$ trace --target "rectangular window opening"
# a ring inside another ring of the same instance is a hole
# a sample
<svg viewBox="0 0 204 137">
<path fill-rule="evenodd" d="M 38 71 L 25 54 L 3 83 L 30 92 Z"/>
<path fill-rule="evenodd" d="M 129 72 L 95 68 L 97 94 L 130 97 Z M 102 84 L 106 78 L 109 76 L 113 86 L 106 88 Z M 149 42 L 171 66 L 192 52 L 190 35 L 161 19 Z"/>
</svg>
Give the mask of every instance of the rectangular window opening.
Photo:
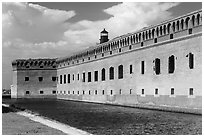
<svg viewBox="0 0 204 137">
<path fill-rule="evenodd" d="M 88 82 L 91 82 L 91 72 L 88 72 Z"/>
<path fill-rule="evenodd" d="M 189 95 L 193 96 L 191 95 L 195 94 L 193 92 L 193 88 L 189 88 Z"/>
<path fill-rule="evenodd" d="M 174 88 L 171 88 L 171 95 L 174 95 Z"/>
<path fill-rule="evenodd" d="M 191 27 L 188 31 L 189 34 L 192 34 L 192 29 Z"/>
<path fill-rule="evenodd" d="M 173 39 L 173 34 L 170 34 L 170 39 Z"/>
<path fill-rule="evenodd" d="M 155 91 L 155 95 L 158 95 L 158 88 L 156 88 Z"/>
<path fill-rule="evenodd" d="M 144 74 L 144 68 L 145 66 L 144 61 L 141 61 L 141 74 Z"/>
<path fill-rule="evenodd" d="M 142 89 L 142 95 L 144 95 L 144 89 Z"/>
<path fill-rule="evenodd" d="M 134 73 L 133 72 L 133 69 L 131 64 L 130 66 L 130 74 Z"/>
<path fill-rule="evenodd" d="M 98 71 L 95 71 L 94 73 L 95 75 L 94 80 L 97 81 L 98 81 Z"/>
<path fill-rule="evenodd" d="M 43 77 L 38 77 L 40 83 L 41 82 L 43 81 Z"/>
<path fill-rule="evenodd" d="M 154 43 L 157 43 L 157 38 L 155 38 L 154 41 Z"/>
<path fill-rule="evenodd" d="M 29 77 L 25 77 L 25 81 L 29 81 Z"/>
<path fill-rule="evenodd" d="M 54 90 L 53 89 L 52 94 L 56 94 L 56 91 Z"/>
</svg>

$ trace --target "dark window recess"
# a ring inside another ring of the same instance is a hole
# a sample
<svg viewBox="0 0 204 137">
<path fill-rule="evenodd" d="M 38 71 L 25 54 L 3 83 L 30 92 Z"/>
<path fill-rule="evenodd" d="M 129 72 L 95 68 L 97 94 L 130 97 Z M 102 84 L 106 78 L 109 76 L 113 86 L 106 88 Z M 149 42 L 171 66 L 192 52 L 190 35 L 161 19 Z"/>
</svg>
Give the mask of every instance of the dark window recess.
<svg viewBox="0 0 204 137">
<path fill-rule="evenodd" d="M 119 48 L 119 52 L 121 52 L 121 48 Z"/>
<path fill-rule="evenodd" d="M 74 61 L 71 63 L 74 64 Z"/>
<path fill-rule="evenodd" d="M 64 94 L 66 94 L 66 91 L 64 91 Z"/>
<path fill-rule="evenodd" d="M 132 89 L 130 89 L 130 94 L 132 94 Z"/>
<path fill-rule="evenodd" d="M 52 81 L 56 81 L 56 77 L 52 77 Z"/>
<path fill-rule="evenodd" d="M 95 60 L 97 57 L 97 55 L 95 55 Z"/>
<path fill-rule="evenodd" d="M 104 90 L 102 90 L 102 95 L 104 95 Z"/>
<path fill-rule="evenodd" d="M 121 66 L 118 66 L 118 79 L 122 79 L 123 77 L 123 65 L 119 65 Z"/>
<path fill-rule="evenodd" d="M 173 39 L 173 34 L 170 34 L 170 39 Z"/>
<path fill-rule="evenodd" d="M 79 63 L 79 60 L 77 60 L 77 63 Z"/>
<path fill-rule="evenodd" d="M 40 68 L 43 68 L 43 66 L 40 66 Z"/>
<path fill-rule="evenodd" d="M 156 87 L 155 91 L 155 95 L 158 95 L 158 89 Z"/>
<path fill-rule="evenodd" d="M 134 73 L 133 72 L 133 68 L 131 64 L 130 66 L 130 74 Z"/>
<path fill-rule="evenodd" d="M 26 91 L 26 94 L 30 94 L 30 92 L 28 91 Z"/>
<path fill-rule="evenodd" d="M 83 89 L 83 94 L 84 96 L 85 92 Z"/>
<path fill-rule="evenodd" d="M 56 91 L 54 90 L 53 89 L 52 94 L 56 94 Z"/>
<path fill-rule="evenodd" d="M 194 68 L 194 54 L 190 53 L 189 54 L 189 68 L 192 69 Z"/>
<path fill-rule="evenodd" d="M 70 74 L 68 74 L 68 83 L 70 83 Z"/>
<path fill-rule="evenodd" d="M 40 90 L 40 94 L 43 94 L 45 92 L 41 91 Z"/>
<path fill-rule="evenodd" d="M 26 66 L 26 68 L 29 68 L 29 66 Z"/>
<path fill-rule="evenodd" d="M 74 80 L 74 73 L 73 75 L 73 82 Z"/>
<path fill-rule="evenodd" d="M 88 60 L 90 60 L 90 57 L 88 57 Z"/>
<path fill-rule="evenodd" d="M 105 68 L 103 68 L 102 71 L 102 81 L 105 81 Z"/>
<path fill-rule="evenodd" d="M 81 60 L 84 62 L 84 59 Z"/>
<path fill-rule="evenodd" d="M 85 71 L 83 74 L 82 82 L 85 82 Z"/>
<path fill-rule="evenodd" d="M 175 60 L 174 55 L 173 55 L 169 57 L 169 73 L 174 73 L 175 67 Z"/>
<path fill-rule="evenodd" d="M 25 81 L 29 81 L 29 77 L 25 77 Z"/>
<path fill-rule="evenodd" d="M 112 55 L 112 51 L 110 51 L 110 55 Z"/>
<path fill-rule="evenodd" d="M 130 45 L 129 48 L 130 51 L 132 49 L 132 45 Z"/>
<path fill-rule="evenodd" d="M 192 29 L 191 27 L 188 31 L 189 34 L 192 34 Z"/>
<path fill-rule="evenodd" d="M 94 74 L 95 78 L 94 76 L 94 81 L 98 81 L 98 71 L 95 71 Z"/>
<path fill-rule="evenodd" d="M 193 95 L 193 88 L 190 88 L 189 91 L 189 95 Z"/>
<path fill-rule="evenodd" d="M 60 84 L 62 84 L 62 75 L 60 75 Z"/>
<path fill-rule="evenodd" d="M 155 71 L 156 75 L 159 75 L 160 73 L 160 59 L 156 58 L 155 61 Z"/>
<path fill-rule="evenodd" d="M 88 82 L 91 82 L 91 72 L 88 72 Z"/>
<path fill-rule="evenodd" d="M 157 43 L 157 38 L 155 38 L 154 41 L 154 43 Z"/>
<path fill-rule="evenodd" d="M 40 82 L 43 81 L 43 77 L 38 77 L 38 78 Z"/>
<path fill-rule="evenodd" d="M 78 79 L 79 81 L 79 76 L 80 76 L 78 73 L 77 77 L 78 75 Z"/>
<path fill-rule="evenodd" d="M 66 82 L 66 75 L 64 75 L 64 85 Z"/>
<path fill-rule="evenodd" d="M 97 90 L 95 90 L 95 94 L 97 95 Z"/>
<path fill-rule="evenodd" d="M 120 88 L 119 92 L 120 96 L 122 94 L 122 90 Z"/>
<path fill-rule="evenodd" d="M 102 57 L 104 57 L 104 53 L 102 53 Z"/>
<path fill-rule="evenodd" d="M 174 95 L 174 88 L 171 88 L 171 95 Z"/>
<path fill-rule="evenodd" d="M 78 93 L 79 95 L 79 90 Z"/>
<path fill-rule="evenodd" d="M 114 79 L 114 68 L 112 67 L 110 67 L 109 72 L 109 79 L 112 80 Z"/>
<path fill-rule="evenodd" d="M 89 94 L 90 96 L 91 92 L 89 89 Z"/>
<path fill-rule="evenodd" d="M 112 96 L 113 92 L 111 89 L 111 94 Z"/>
<path fill-rule="evenodd" d="M 144 95 L 144 89 L 142 89 L 142 95 Z"/>
<path fill-rule="evenodd" d="M 70 91 L 68 91 L 68 94 L 70 94 Z"/>
<path fill-rule="evenodd" d="M 144 74 L 144 69 L 145 65 L 144 67 L 144 61 L 141 61 L 141 74 Z"/>
<path fill-rule="evenodd" d="M 73 93 L 74 95 L 74 90 Z"/>
<path fill-rule="evenodd" d="M 144 45 L 143 41 L 142 43 L 141 41 L 141 47 L 145 46 Z"/>
</svg>

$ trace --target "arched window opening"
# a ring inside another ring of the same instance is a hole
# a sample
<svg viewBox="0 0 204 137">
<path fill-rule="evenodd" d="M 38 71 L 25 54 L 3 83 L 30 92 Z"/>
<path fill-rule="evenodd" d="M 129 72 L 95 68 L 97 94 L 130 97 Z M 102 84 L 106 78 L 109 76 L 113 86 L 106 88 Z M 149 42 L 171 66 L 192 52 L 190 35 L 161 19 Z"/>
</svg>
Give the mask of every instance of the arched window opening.
<svg viewBox="0 0 204 137">
<path fill-rule="evenodd" d="M 154 38 L 155 30 L 154 28 L 152 31 L 152 38 Z"/>
<path fill-rule="evenodd" d="M 135 34 L 133 37 L 133 43 L 136 43 Z"/>
<path fill-rule="evenodd" d="M 105 82 L 105 68 L 103 68 L 102 71 L 102 78 L 101 76 L 103 82 L 104 80 Z"/>
<path fill-rule="evenodd" d="M 200 14 L 197 14 L 197 25 L 200 25 Z"/>
<path fill-rule="evenodd" d="M 174 33 L 175 31 L 175 22 L 173 22 L 172 29 Z"/>
<path fill-rule="evenodd" d="M 173 54 L 172 56 L 170 56 L 168 60 L 169 60 L 169 73 L 174 73 L 175 67 L 175 58 Z"/>
<path fill-rule="evenodd" d="M 109 79 L 112 80 L 114 79 L 114 67 L 110 67 L 109 70 Z"/>
<path fill-rule="evenodd" d="M 160 35 L 162 35 L 162 26 L 160 26 Z"/>
<path fill-rule="evenodd" d="M 193 14 L 192 18 L 191 22 L 192 20 L 192 25 L 194 28 L 195 24 L 195 16 Z"/>
<path fill-rule="evenodd" d="M 185 21 L 186 26 L 186 30 L 189 26 L 189 22 L 190 18 L 188 16 Z"/>
<path fill-rule="evenodd" d="M 144 42 L 145 39 L 145 35 L 143 31 L 142 38 Z"/>
<path fill-rule="evenodd" d="M 148 39 L 148 32 L 146 30 L 146 39 Z"/>
<path fill-rule="evenodd" d="M 138 35 L 136 35 L 136 41 L 134 42 L 138 42 Z"/>
<path fill-rule="evenodd" d="M 183 31 L 184 27 L 184 20 L 182 18 L 181 23 L 181 28 Z"/>
<path fill-rule="evenodd" d="M 141 40 L 141 32 L 139 35 L 139 39 L 138 37 L 139 41 L 138 39 L 139 43 Z"/>
<path fill-rule="evenodd" d="M 123 77 L 123 65 L 119 65 L 121 66 L 118 66 L 118 79 L 122 79 Z"/>
<path fill-rule="evenodd" d="M 155 64 L 154 68 L 155 70 L 155 74 L 158 75 L 160 74 L 160 59 L 158 58 L 155 59 Z"/>
<path fill-rule="evenodd" d="M 166 25 L 164 25 L 163 30 L 164 36 L 166 33 Z"/>
<path fill-rule="evenodd" d="M 189 68 L 192 69 L 194 68 L 194 54 L 190 53 L 189 54 Z"/>
<path fill-rule="evenodd" d="M 177 25 L 177 31 L 179 31 L 180 27 L 179 28 L 180 24 L 178 19 L 177 23 L 176 27 Z"/>
<path fill-rule="evenodd" d="M 170 29 L 171 25 L 170 22 L 167 27 L 167 33 L 169 34 L 170 33 Z"/>
<path fill-rule="evenodd" d="M 159 35 L 159 28 L 157 26 L 156 32 L 158 38 Z"/>
<path fill-rule="evenodd" d="M 149 30 L 149 39 L 151 39 L 151 30 Z"/>
</svg>

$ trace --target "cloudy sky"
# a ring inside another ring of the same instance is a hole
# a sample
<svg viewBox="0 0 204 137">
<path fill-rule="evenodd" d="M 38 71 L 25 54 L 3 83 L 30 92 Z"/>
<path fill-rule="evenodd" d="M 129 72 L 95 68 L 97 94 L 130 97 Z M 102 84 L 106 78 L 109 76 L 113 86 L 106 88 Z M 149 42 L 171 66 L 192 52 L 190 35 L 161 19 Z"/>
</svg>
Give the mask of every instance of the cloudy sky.
<svg viewBox="0 0 204 137">
<path fill-rule="evenodd" d="M 15 59 L 24 58 L 50 58 L 67 56 L 74 52 L 85 49 L 91 46 L 95 46 L 99 41 L 99 34 L 105 27 L 109 34 L 110 39 L 123 34 L 135 31 L 149 25 L 155 24 L 168 19 L 182 15 L 195 10 L 201 9 L 202 3 L 135 3 L 130 3 L 112 2 L 104 3 L 94 2 L 84 3 L 80 2 L 54 3 L 50 3 L 46 2 L 42 3 L 3 3 L 2 4 L 2 70 L 2 88 L 9 88 L 12 83 L 12 72 L 11 61 Z"/>
</svg>

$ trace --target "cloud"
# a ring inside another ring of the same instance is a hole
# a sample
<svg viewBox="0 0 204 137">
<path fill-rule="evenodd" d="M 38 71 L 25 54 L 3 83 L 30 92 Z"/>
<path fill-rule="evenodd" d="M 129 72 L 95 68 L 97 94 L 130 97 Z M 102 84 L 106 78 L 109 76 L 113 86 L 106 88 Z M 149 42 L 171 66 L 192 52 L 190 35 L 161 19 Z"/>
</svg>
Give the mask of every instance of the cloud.
<svg viewBox="0 0 204 137">
<path fill-rule="evenodd" d="M 84 49 L 91 46 L 95 46 L 98 41 L 99 43 L 100 31 L 104 28 L 108 29 L 109 34 L 109 38 L 113 38 L 117 36 L 122 35 L 126 33 L 133 32 L 137 30 L 147 26 L 167 19 L 172 17 L 170 12 L 168 10 L 173 7 L 178 5 L 180 3 L 129 3 L 123 3 L 107 8 L 103 12 L 112 16 L 108 19 L 95 21 L 83 20 L 73 23 L 69 22 L 69 20 L 76 15 L 75 11 L 69 11 L 54 9 L 50 9 L 36 4 L 26 3 L 13 3 L 2 3 L 2 34 L 3 64 L 3 77 L 8 77 L 9 74 L 10 79 L 2 83 L 11 83 L 11 74 L 7 72 L 11 70 L 11 60 L 18 58 L 28 58 L 51 57 L 60 57 L 67 56 L 74 52 Z"/>
</svg>

